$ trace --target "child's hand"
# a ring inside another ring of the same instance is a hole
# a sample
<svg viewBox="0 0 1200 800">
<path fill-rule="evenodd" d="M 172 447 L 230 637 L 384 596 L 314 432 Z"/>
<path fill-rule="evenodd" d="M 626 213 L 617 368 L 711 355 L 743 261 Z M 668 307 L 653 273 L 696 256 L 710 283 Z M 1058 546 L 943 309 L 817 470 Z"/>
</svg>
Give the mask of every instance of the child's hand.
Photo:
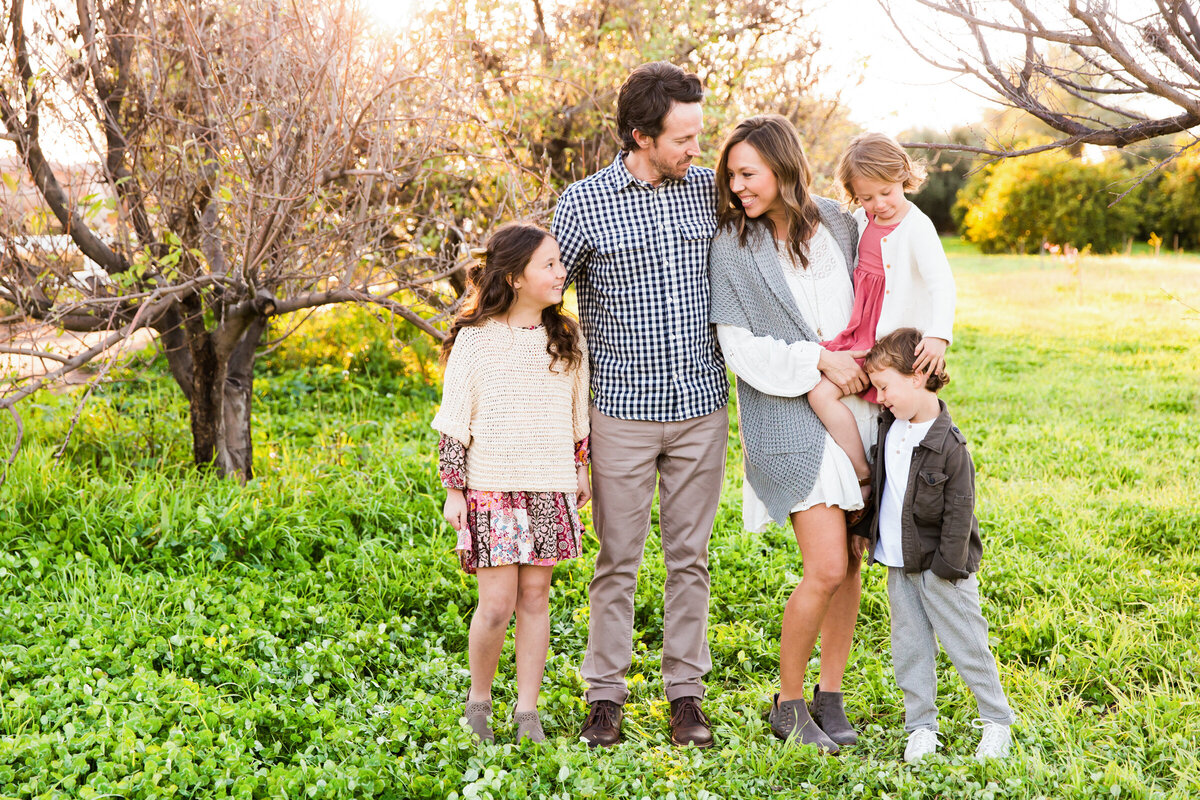
<svg viewBox="0 0 1200 800">
<path fill-rule="evenodd" d="M 915 349 L 914 372 L 927 375 L 935 373 L 940 374 L 944 372 L 945 364 L 944 355 L 949 343 L 946 340 L 934 337 L 925 337 L 920 341 Z"/>
<path fill-rule="evenodd" d="M 852 559 L 856 562 L 861 561 L 869 543 L 868 539 L 864 537 L 853 534 L 850 538 L 850 554 Z"/>
<path fill-rule="evenodd" d="M 577 508 L 581 509 L 585 507 L 592 497 L 592 493 L 588 469 L 587 465 L 582 465 L 577 468 L 578 489 L 576 496 Z"/>
<path fill-rule="evenodd" d="M 456 489 L 447 489 L 447 496 L 444 507 L 443 514 L 444 518 L 455 531 L 463 530 L 467 524 L 467 505 L 465 496 L 462 490 Z"/>
</svg>

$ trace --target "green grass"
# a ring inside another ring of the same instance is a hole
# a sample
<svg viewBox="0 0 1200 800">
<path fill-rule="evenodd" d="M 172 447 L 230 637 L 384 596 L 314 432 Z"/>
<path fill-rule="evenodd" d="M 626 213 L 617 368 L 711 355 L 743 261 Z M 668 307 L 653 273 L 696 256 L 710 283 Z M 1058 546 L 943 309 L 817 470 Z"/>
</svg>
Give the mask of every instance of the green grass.
<svg viewBox="0 0 1200 800">
<path fill-rule="evenodd" d="M 430 415 L 438 393 L 418 376 L 435 370 L 428 347 L 397 351 L 362 314 L 321 316 L 263 364 L 256 385 L 256 480 L 244 488 L 187 469 L 186 409 L 165 380 L 130 380 L 105 387 L 86 408 L 63 460 L 53 459 L 77 402 L 76 395 L 44 395 L 26 409 L 27 439 L 0 496 L 0 797 L 763 797 L 1184 798 L 1200 795 L 1200 644 L 1199 461 L 1200 323 L 1200 261 L 1185 256 L 1084 258 L 1081 270 L 1049 258 L 981 256 L 964 248 L 953 252 L 960 300 L 946 399 L 973 446 L 985 543 L 982 594 L 1004 685 L 1020 718 L 1014 756 L 1008 763 L 974 764 L 973 701 L 944 658 L 940 677 L 944 752 L 917 767 L 902 765 L 902 703 L 891 678 L 884 575 L 869 569 L 846 690 L 849 713 L 863 732 L 858 746 L 832 759 L 773 740 L 763 717 L 776 680 L 780 612 L 803 567 L 789 532 L 747 533 L 740 528 L 740 452 L 735 438 L 712 548 L 710 713 L 719 745 L 705 754 L 670 747 L 658 660 L 662 633 L 662 555 L 652 536 L 635 605 L 635 655 L 623 745 L 594 754 L 573 739 L 584 712 L 578 667 L 586 641 L 586 588 L 598 543 L 589 536 L 586 557 L 557 568 L 552 599 L 552 649 L 540 708 L 552 745 L 516 748 L 503 721 L 497 746 L 476 748 L 457 721 L 467 683 L 465 644 L 475 587 L 455 566 L 452 535 L 440 520 Z M 495 689 L 500 720 L 509 717 L 516 695 L 509 643 Z"/>
</svg>

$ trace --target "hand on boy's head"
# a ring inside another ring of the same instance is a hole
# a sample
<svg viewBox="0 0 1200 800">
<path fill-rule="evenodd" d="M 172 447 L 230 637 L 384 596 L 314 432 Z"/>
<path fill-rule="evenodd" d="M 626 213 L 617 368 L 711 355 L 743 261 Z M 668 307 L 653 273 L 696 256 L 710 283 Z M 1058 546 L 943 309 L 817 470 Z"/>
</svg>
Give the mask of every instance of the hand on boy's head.
<svg viewBox="0 0 1200 800">
<path fill-rule="evenodd" d="M 946 340 L 935 337 L 924 337 L 917 345 L 914 352 L 916 357 L 913 366 L 914 372 L 927 375 L 935 373 L 944 373 L 945 363 L 944 355 L 948 345 Z"/>
</svg>

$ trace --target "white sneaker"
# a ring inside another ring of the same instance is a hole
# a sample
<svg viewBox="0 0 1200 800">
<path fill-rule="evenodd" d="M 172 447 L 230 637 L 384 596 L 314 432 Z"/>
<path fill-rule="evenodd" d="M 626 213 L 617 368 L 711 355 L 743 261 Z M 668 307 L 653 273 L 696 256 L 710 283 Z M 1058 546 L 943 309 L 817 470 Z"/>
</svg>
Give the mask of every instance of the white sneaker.
<svg viewBox="0 0 1200 800">
<path fill-rule="evenodd" d="M 976 720 L 972 723 L 973 727 L 982 728 L 982 734 L 980 742 L 975 753 L 975 758 L 980 761 L 989 758 L 1006 758 L 1010 753 L 1012 739 L 1010 726 L 984 720 Z"/>
<path fill-rule="evenodd" d="M 910 733 L 903 756 L 905 762 L 911 763 L 919 760 L 937 751 L 939 744 L 936 730 L 923 728 Z"/>
</svg>

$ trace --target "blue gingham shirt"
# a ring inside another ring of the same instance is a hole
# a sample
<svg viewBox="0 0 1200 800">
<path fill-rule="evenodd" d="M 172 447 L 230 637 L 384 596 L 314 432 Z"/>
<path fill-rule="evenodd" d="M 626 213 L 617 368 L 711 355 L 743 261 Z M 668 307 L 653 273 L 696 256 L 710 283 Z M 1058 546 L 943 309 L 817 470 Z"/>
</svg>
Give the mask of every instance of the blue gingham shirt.
<svg viewBox="0 0 1200 800">
<path fill-rule="evenodd" d="M 632 176 L 620 155 L 606 168 L 568 187 L 556 207 L 551 229 L 560 247 L 568 284 L 575 282 L 581 323 L 589 345 L 593 407 L 605 415 L 628 420 L 681 421 L 711 413 L 727 405 L 728 389 L 725 367 L 709 319 L 708 248 L 716 227 L 714 171 L 692 165 L 682 180 L 664 180 L 657 188 Z"/>
</svg>

